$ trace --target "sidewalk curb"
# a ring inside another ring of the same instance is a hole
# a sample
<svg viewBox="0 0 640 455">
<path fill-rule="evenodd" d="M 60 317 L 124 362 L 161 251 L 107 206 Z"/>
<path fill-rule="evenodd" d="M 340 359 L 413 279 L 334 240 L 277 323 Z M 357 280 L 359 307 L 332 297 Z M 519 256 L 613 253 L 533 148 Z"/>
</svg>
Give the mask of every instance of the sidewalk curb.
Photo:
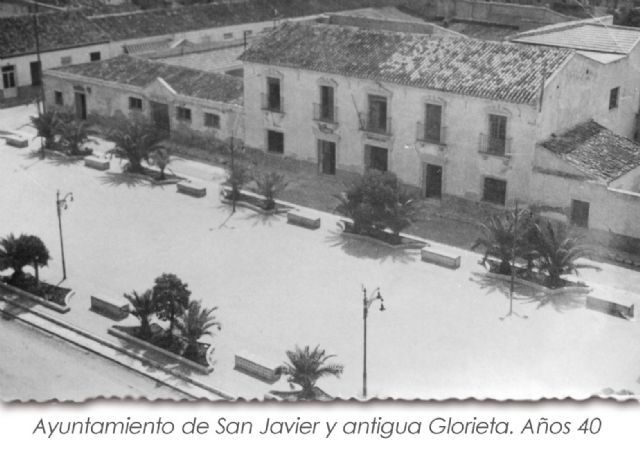
<svg viewBox="0 0 640 455">
<path fill-rule="evenodd" d="M 12 301 L 6 301 L 8 304 L 16 306 L 30 313 L 73 332 L 81 336 L 92 340 L 109 348 L 133 358 L 141 362 L 152 366 L 193 385 L 214 394 L 225 400 L 234 400 L 234 397 L 222 391 L 180 373 L 176 373 L 159 362 L 146 358 L 141 355 L 131 352 L 123 347 L 85 331 L 73 325 L 43 313 L 32 308 L 27 307 L 18 302 Z M 111 360 L 121 365 L 134 370 L 143 375 L 181 392 L 196 399 L 200 399 L 200 397 L 195 396 L 191 393 L 151 376 L 140 369 L 125 365 L 112 357 L 107 357 Z M 52 333 L 65 340 L 104 357 L 103 353 L 99 353 L 88 347 L 66 337 L 58 333 Z M 51 331 L 35 324 L 5 310 L 0 309 L 0 312 L 6 313 L 40 329 L 50 333 Z"/>
</svg>

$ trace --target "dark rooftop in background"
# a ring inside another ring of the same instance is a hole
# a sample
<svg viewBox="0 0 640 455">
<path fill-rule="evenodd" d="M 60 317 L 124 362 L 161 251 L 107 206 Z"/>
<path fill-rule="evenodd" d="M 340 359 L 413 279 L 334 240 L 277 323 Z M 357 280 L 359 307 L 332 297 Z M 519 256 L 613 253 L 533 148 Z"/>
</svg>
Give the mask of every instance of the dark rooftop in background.
<svg viewBox="0 0 640 455">
<path fill-rule="evenodd" d="M 574 53 L 570 50 L 461 38 L 444 38 L 425 35 L 358 29 L 320 24 L 292 22 L 286 23 L 255 42 L 240 58 L 245 61 L 284 67 L 299 68 L 325 73 L 330 73 L 363 79 L 368 79 L 523 104 L 535 104 L 538 99 L 541 81 Z"/>
<path fill-rule="evenodd" d="M 121 40 L 170 34 L 188 31 L 243 23 L 262 22 L 277 19 L 283 19 L 372 6 L 386 6 L 399 3 L 403 0 L 249 0 L 245 2 L 232 3 L 200 4 L 175 8 L 147 10 L 134 13 L 95 17 L 90 19 L 109 33 L 114 40 Z"/>
<path fill-rule="evenodd" d="M 126 55 L 122 55 L 115 58 L 106 60 L 56 68 L 48 71 L 73 75 L 78 75 L 90 78 L 134 86 L 142 88 L 146 87 L 158 78 L 162 78 L 169 86 L 179 94 L 187 96 L 232 104 L 242 105 L 243 87 L 242 79 L 222 74 L 207 72 Z"/>
<path fill-rule="evenodd" d="M 38 15 L 40 48 L 42 52 L 108 42 L 108 35 L 79 12 L 55 12 Z M 0 57 L 5 58 L 11 56 L 34 53 L 36 48 L 33 18 L 32 14 L 22 16 L 0 17 Z"/>
<path fill-rule="evenodd" d="M 589 176 L 608 182 L 615 180 L 640 165 L 640 144 L 615 133 L 594 121 L 588 121 L 548 140 L 541 145 Z"/>
</svg>

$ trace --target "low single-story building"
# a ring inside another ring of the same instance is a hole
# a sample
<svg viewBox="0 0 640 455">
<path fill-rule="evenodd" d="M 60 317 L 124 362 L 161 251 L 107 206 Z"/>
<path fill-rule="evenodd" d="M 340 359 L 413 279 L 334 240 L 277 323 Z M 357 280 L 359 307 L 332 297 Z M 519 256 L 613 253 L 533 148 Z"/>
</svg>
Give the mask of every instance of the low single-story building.
<svg viewBox="0 0 640 455">
<path fill-rule="evenodd" d="M 609 234 L 640 239 L 640 144 L 620 135 L 591 120 L 580 124 L 548 139 L 537 146 L 533 170 L 531 199 L 549 210 L 562 214 L 574 225 Z"/>
<path fill-rule="evenodd" d="M 244 137 L 242 100 L 243 94 L 243 82 L 239 78 L 222 74 L 206 72 L 126 55 L 122 55 L 109 60 L 57 68 L 44 71 L 45 102 L 48 108 L 72 110 L 78 118 L 143 115 L 152 120 L 158 128 L 171 134 L 194 133 L 223 140 L 233 137 L 240 138 Z"/>
</svg>

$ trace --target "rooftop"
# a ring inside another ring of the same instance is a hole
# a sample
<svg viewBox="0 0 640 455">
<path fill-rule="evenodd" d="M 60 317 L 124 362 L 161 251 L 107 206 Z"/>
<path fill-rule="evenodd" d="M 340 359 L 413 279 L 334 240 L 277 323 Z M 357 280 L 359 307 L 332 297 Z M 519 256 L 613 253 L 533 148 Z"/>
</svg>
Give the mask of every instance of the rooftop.
<svg viewBox="0 0 640 455">
<path fill-rule="evenodd" d="M 232 104 L 242 105 L 243 83 L 241 79 L 227 75 L 207 72 L 126 55 L 122 55 L 112 59 L 57 68 L 48 71 L 60 74 L 80 75 L 85 77 L 144 88 L 161 77 L 176 93 L 187 96 Z"/>
<path fill-rule="evenodd" d="M 581 21 L 567 23 L 566 25 L 551 26 L 518 34 L 512 37 L 510 41 L 521 43 L 561 47 L 594 52 L 622 54 L 628 54 L 633 50 L 640 40 L 640 29 L 628 27 L 615 26 L 594 22 L 586 23 Z"/>
<path fill-rule="evenodd" d="M 121 40 L 178 33 L 191 30 L 196 30 L 237 24 L 261 22 L 360 8 L 364 6 L 388 5 L 400 2 L 402 0 L 324 0 L 320 2 L 316 0 L 253 0 L 248 0 L 243 2 L 200 4 L 175 8 L 164 8 L 123 14 L 98 16 L 91 19 L 111 35 L 114 40 Z"/>
<path fill-rule="evenodd" d="M 42 52 L 108 42 L 109 38 L 98 26 L 77 12 L 55 12 L 38 15 L 40 49 Z M 0 17 L 0 58 L 32 53 L 36 51 L 33 16 L 28 14 L 23 16 Z"/>
<path fill-rule="evenodd" d="M 591 177 L 608 182 L 615 180 L 640 165 L 640 144 L 615 133 L 594 121 L 588 121 L 573 128 L 544 142 L 542 146 L 549 150 Z"/>
<path fill-rule="evenodd" d="M 538 99 L 541 82 L 572 55 L 572 51 L 552 48 L 478 40 L 360 29 L 319 24 L 299 23 L 286 23 L 255 42 L 240 58 L 245 61 L 269 65 L 304 69 L 320 72 L 381 81 L 522 104 L 535 104 Z"/>
</svg>

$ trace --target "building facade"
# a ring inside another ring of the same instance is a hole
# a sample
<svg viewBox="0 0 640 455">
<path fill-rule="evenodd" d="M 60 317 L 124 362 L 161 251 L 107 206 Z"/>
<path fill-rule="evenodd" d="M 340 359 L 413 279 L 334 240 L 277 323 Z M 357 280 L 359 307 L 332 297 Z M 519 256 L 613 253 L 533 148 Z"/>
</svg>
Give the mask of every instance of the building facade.
<svg viewBox="0 0 640 455">
<path fill-rule="evenodd" d="M 535 196 L 541 186 L 534 173 L 537 145 L 556 133 L 593 118 L 616 134 L 631 137 L 635 129 L 635 116 L 640 102 L 637 72 L 631 74 L 632 59 L 585 55 L 570 49 L 354 29 L 324 24 L 286 24 L 253 45 L 245 54 L 244 89 L 246 144 L 273 153 L 315 163 L 319 173 L 362 172 L 369 168 L 394 172 L 407 184 L 418 188 L 423 197 L 438 199 L 450 196 L 505 207 L 515 201 L 545 203 Z"/>
</svg>

